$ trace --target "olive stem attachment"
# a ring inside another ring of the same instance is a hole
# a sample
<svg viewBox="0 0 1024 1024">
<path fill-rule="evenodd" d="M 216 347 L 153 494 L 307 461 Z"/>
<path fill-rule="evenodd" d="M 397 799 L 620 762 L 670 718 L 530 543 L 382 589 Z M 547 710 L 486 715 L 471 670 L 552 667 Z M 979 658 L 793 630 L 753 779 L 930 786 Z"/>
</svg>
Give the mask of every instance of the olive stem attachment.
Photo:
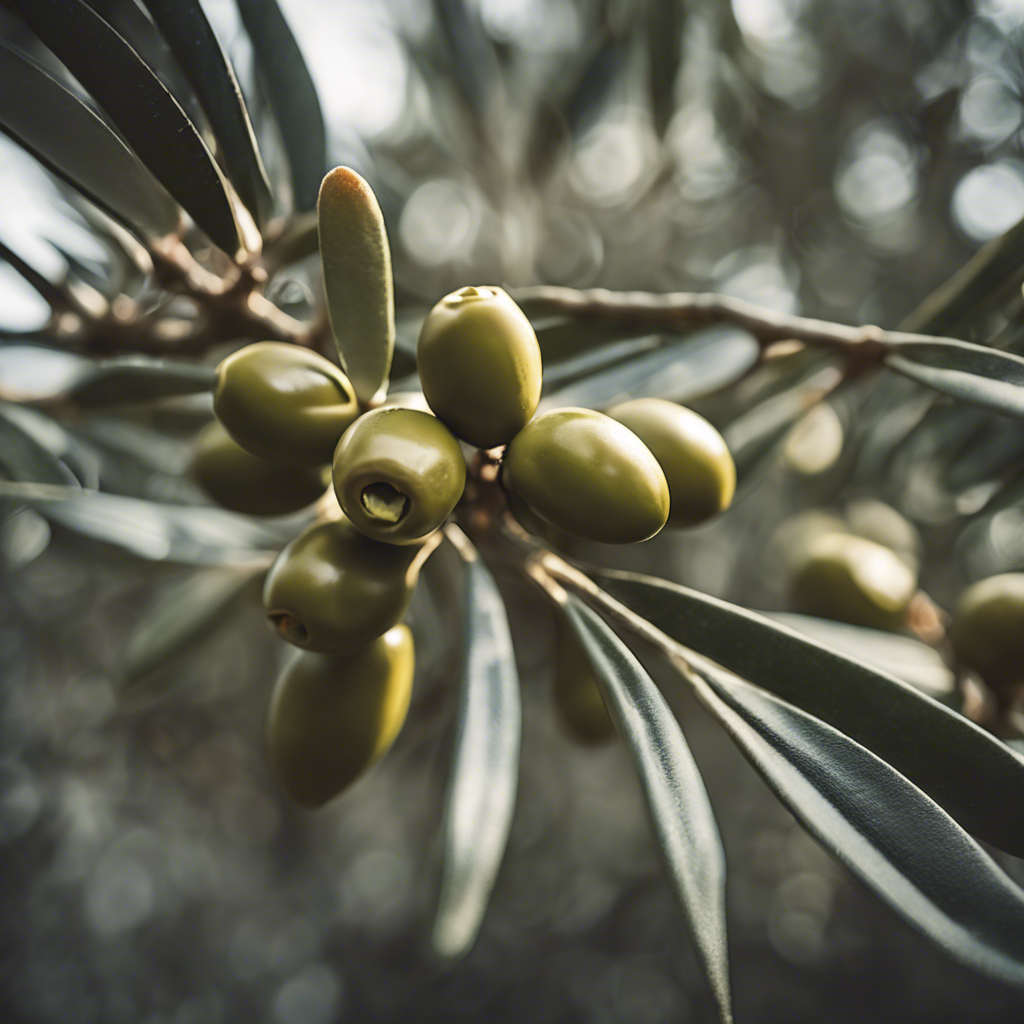
<svg viewBox="0 0 1024 1024">
<path fill-rule="evenodd" d="M 564 287 L 540 285 L 514 289 L 510 294 L 533 316 L 559 314 L 664 330 L 690 329 L 720 323 L 729 323 L 749 331 L 765 349 L 779 342 L 796 340 L 810 346 L 828 349 L 855 358 L 859 364 L 874 365 L 881 363 L 892 347 L 909 342 L 931 342 L 952 340 L 928 335 L 885 330 L 873 325 L 851 326 L 779 312 L 730 296 L 713 293 L 678 293 L 616 292 L 603 289 L 578 290 Z"/>
</svg>

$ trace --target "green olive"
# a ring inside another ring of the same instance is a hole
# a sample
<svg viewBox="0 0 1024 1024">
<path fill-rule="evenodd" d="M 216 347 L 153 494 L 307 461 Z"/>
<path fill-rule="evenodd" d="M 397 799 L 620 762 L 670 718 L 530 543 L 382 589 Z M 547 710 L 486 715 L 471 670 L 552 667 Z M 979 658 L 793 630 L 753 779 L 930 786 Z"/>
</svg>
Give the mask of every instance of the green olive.
<svg viewBox="0 0 1024 1024">
<path fill-rule="evenodd" d="M 323 495 L 328 484 L 324 467 L 314 467 L 302 465 L 286 466 L 269 462 L 252 455 L 237 445 L 220 423 L 215 420 L 202 430 L 198 436 L 193 450 L 190 470 L 192 475 L 208 495 L 221 506 L 238 512 L 260 516 L 284 515 L 308 506 Z"/>
<path fill-rule="evenodd" d="M 962 661 L 976 670 L 993 689 L 1000 693 L 1013 694 L 1024 681 L 1024 574 L 1011 573 L 993 576 L 970 586 L 961 596 L 952 619 L 950 638 L 955 652 Z"/>
<path fill-rule="evenodd" d="M 564 615 L 556 614 L 556 647 L 555 672 L 553 690 L 555 705 L 564 724 L 573 737 L 584 744 L 595 745 L 609 741 L 615 734 L 615 727 L 608 713 L 589 661 L 570 625 L 564 619 Z"/>
<path fill-rule="evenodd" d="M 440 420 L 430 414 L 404 408 L 379 408 L 359 418 L 343 435 L 335 453 L 333 468 L 334 487 L 340 505 L 355 527 L 372 538 L 395 544 L 413 544 L 439 527 L 452 511 L 462 495 L 466 478 L 466 463 L 457 440 Z"/>
<path fill-rule="evenodd" d="M 570 408 L 553 410 L 534 419 L 515 437 L 507 449 L 502 466 L 502 480 L 508 494 L 524 502 L 533 513 L 557 528 L 586 539 L 617 544 L 640 542 L 656 534 L 666 523 L 669 513 L 669 488 L 662 467 L 642 441 L 627 427 L 603 414 L 587 409 Z"/>
<path fill-rule="evenodd" d="M 360 412 L 351 383 L 339 368 L 318 354 L 295 345 L 275 342 L 262 342 L 247 346 L 224 359 L 218 366 L 213 407 L 218 418 L 238 444 L 253 455 L 278 463 L 317 465 L 329 464 L 338 439 Z"/>
<path fill-rule="evenodd" d="M 411 697 L 414 669 L 414 648 L 411 634 L 407 626 L 398 625 L 361 650 L 349 655 L 327 655 L 304 652 L 297 656 L 277 680 L 269 706 L 266 730 L 266 745 L 272 770 L 283 790 L 295 803 L 308 808 L 318 808 L 341 793 L 369 769 L 390 748 L 405 722 Z"/>
<path fill-rule="evenodd" d="M 851 533 L 879 543 L 893 550 L 917 572 L 920 562 L 921 539 L 916 527 L 898 511 L 885 503 L 869 498 L 861 498 L 850 502 L 845 509 L 845 517 Z"/>
<path fill-rule="evenodd" d="M 729 507 L 735 492 L 736 472 L 734 461 L 723 437 L 709 422 L 696 413 L 675 403 L 655 398 L 642 398 L 625 402 L 609 410 L 607 414 L 633 431 L 649 448 L 665 472 L 671 499 L 668 527 L 686 527 L 701 523 Z"/>
<path fill-rule="evenodd" d="M 529 320 L 508 294 L 498 287 L 466 287 L 443 298 L 428 314 L 418 339 L 417 360 L 422 389 L 432 410 L 461 439 L 479 448 L 488 449 L 508 443 L 529 421 L 536 411 L 541 392 L 542 366 L 539 343 Z"/>
<path fill-rule="evenodd" d="M 908 608 L 917 590 L 917 576 L 900 557 L 890 549 L 866 539 L 839 532 L 818 534 L 808 542 L 803 560 L 791 580 L 791 599 L 795 611 L 879 629 L 898 629 L 903 625 Z"/>
<path fill-rule="evenodd" d="M 412 597 L 422 559 L 423 549 L 379 543 L 359 532 L 345 519 L 320 521 L 308 528 L 283 549 L 268 574 L 263 597 L 268 626 L 292 645 L 324 654 L 347 653 L 368 644 L 396 624 L 404 614 Z"/>
</svg>

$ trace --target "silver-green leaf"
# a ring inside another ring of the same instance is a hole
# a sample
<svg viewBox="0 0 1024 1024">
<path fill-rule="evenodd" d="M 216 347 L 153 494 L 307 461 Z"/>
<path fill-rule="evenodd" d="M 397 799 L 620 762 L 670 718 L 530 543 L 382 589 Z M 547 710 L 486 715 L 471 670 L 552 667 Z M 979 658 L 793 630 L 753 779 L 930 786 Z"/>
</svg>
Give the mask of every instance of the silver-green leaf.
<svg viewBox="0 0 1024 1024">
<path fill-rule="evenodd" d="M 465 562 L 463 649 L 455 743 L 443 822 L 443 867 L 438 909 L 432 933 L 432 946 L 441 957 L 456 958 L 468 951 L 479 931 L 505 850 L 514 808 L 518 776 L 521 719 L 519 683 L 504 602 L 490 573 L 468 541 L 458 531 L 449 532 Z"/>
<path fill-rule="evenodd" d="M 749 683 L 706 663 L 694 663 L 707 687 L 698 686 L 698 694 L 758 772 L 806 829 L 905 919 L 958 960 L 1005 982 L 1024 987 L 1024 895 L 943 809 L 881 758 L 825 723 Z"/>
<path fill-rule="evenodd" d="M 717 826 L 701 775 L 675 718 L 657 687 L 622 641 L 588 606 L 571 593 L 564 608 L 570 623 L 588 657 L 605 702 L 634 761 L 673 886 L 688 924 L 720 1017 L 725 1024 L 732 1021 L 725 911 L 725 859 Z"/>
<path fill-rule="evenodd" d="M 670 582 L 629 573 L 599 570 L 591 573 L 606 591 L 678 643 L 709 658 L 841 730 L 893 766 L 932 797 L 972 834 L 1010 853 L 1024 856 L 1024 760 L 975 724 L 903 682 L 747 610 Z"/>
</svg>

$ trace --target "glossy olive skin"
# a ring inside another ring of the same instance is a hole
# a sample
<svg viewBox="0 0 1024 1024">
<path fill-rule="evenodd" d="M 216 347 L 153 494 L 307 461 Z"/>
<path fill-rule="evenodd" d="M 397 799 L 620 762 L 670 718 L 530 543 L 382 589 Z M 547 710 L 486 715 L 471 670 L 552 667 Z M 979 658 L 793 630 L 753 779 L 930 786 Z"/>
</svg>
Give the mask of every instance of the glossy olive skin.
<svg viewBox="0 0 1024 1024">
<path fill-rule="evenodd" d="M 396 545 L 413 544 L 440 527 L 462 496 L 466 478 L 466 463 L 457 440 L 440 420 L 430 414 L 406 408 L 379 408 L 357 419 L 341 438 L 334 456 L 333 479 L 338 502 L 355 527 L 370 537 Z"/>
<path fill-rule="evenodd" d="M 572 737 L 584 745 L 600 745 L 615 737 L 616 731 L 605 705 L 588 659 L 570 626 L 559 613 L 556 617 L 555 654 L 555 673 L 553 687 L 554 700 L 560 719 Z"/>
<path fill-rule="evenodd" d="M 607 416 L 589 409 L 555 409 L 532 420 L 508 445 L 502 466 L 502 481 L 508 493 L 524 502 L 534 514 L 555 527 L 582 538 L 605 543 L 620 544 L 644 541 L 662 529 L 668 519 L 670 503 L 669 489 L 665 474 L 652 453 L 631 430 Z"/>
<path fill-rule="evenodd" d="M 508 443 L 533 417 L 540 399 L 542 372 L 541 352 L 534 329 L 523 312 L 501 288 L 489 287 L 466 287 L 443 298 L 429 313 L 418 336 L 417 361 L 422 389 L 431 409 L 459 438 L 479 448 L 488 449 Z"/>
<path fill-rule="evenodd" d="M 420 568 L 419 549 L 412 547 L 399 547 L 375 541 L 359 532 L 345 519 L 321 521 L 309 527 L 282 550 L 266 578 L 263 597 L 268 627 L 291 644 L 307 650 L 328 654 L 348 653 L 372 642 L 401 620 L 412 597 Z"/>
<path fill-rule="evenodd" d="M 821 533 L 808 543 L 804 560 L 791 578 L 790 595 L 794 611 L 878 629 L 897 630 L 903 625 L 910 604 L 917 590 L 917 576 L 898 555 L 889 549 L 866 539 L 843 533 Z"/>
<path fill-rule="evenodd" d="M 405 722 L 411 697 L 414 669 L 414 652 L 411 634 L 407 626 L 398 625 L 360 651 L 343 657 L 303 652 L 285 669 L 275 685 L 268 711 L 265 738 L 269 761 L 277 781 L 292 801 L 306 808 L 319 808 L 350 786 L 390 748 Z"/>
<path fill-rule="evenodd" d="M 665 472 L 670 494 L 669 528 L 689 527 L 704 522 L 729 507 L 735 494 L 736 480 L 735 464 L 723 437 L 707 420 L 690 410 L 675 403 L 654 398 L 643 398 L 622 403 L 608 410 L 608 415 L 633 431 L 651 451 Z"/>
<path fill-rule="evenodd" d="M 324 468 L 300 465 L 286 466 L 269 462 L 252 455 L 237 445 L 218 421 L 214 421 L 202 430 L 196 439 L 190 466 L 191 475 L 211 498 L 224 508 L 254 516 L 271 516 L 288 514 L 308 506 L 320 498 L 328 485 Z"/>
<path fill-rule="evenodd" d="M 961 596 L 954 613 L 949 635 L 955 652 L 959 659 L 976 670 L 996 692 L 1009 695 L 1019 691 L 1024 683 L 1024 574 L 1010 573 L 987 578 L 967 588 Z"/>
<path fill-rule="evenodd" d="M 273 342 L 261 342 L 247 346 L 224 359 L 218 366 L 213 407 L 217 417 L 238 444 L 252 454 L 270 461 L 285 464 L 323 465 L 330 462 L 338 439 L 360 412 L 350 381 L 339 368 L 320 355 L 296 345 Z"/>
</svg>

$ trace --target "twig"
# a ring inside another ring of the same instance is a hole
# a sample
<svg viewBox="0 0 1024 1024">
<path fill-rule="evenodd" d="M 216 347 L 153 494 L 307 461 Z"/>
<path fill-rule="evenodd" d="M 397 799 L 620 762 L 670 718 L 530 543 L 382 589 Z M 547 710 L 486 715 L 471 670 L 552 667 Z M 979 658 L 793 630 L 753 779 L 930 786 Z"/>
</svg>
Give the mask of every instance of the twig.
<svg viewBox="0 0 1024 1024">
<path fill-rule="evenodd" d="M 867 365 L 880 363 L 891 346 L 913 341 L 929 342 L 950 340 L 930 336 L 890 331 L 871 325 L 856 327 L 778 312 L 734 297 L 713 293 L 678 293 L 614 292 L 602 289 L 580 290 L 550 286 L 531 286 L 511 290 L 513 297 L 533 315 L 560 315 L 608 321 L 653 330 L 677 330 L 729 323 L 749 331 L 763 347 L 790 340 L 834 351 Z"/>
</svg>

